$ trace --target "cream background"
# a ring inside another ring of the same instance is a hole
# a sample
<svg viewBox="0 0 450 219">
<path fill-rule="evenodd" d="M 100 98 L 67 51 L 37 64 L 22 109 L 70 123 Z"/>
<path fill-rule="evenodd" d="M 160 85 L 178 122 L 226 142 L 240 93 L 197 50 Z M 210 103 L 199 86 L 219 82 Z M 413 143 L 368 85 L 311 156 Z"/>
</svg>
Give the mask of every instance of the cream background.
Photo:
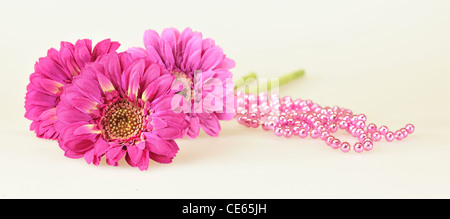
<svg viewBox="0 0 450 219">
<path fill-rule="evenodd" d="M 0 109 L 0 198 L 450 198 L 450 87 L 450 1 L 390 0 L 386 1 L 105 1 L 0 1 L 0 89 L 2 103 Z M 219 138 L 210 138 L 203 133 L 195 140 L 179 139 L 180 151 L 172 164 L 164 165 L 151 162 L 148 172 L 129 167 L 124 160 L 119 167 L 87 165 L 83 159 L 74 160 L 65 157 L 56 142 L 38 139 L 28 130 L 30 122 L 23 117 L 25 89 L 35 61 L 51 47 L 59 48 L 60 40 L 75 42 L 78 38 L 91 38 L 95 42 L 107 38 L 122 42 L 121 52 L 130 46 L 142 46 L 142 36 L 145 29 L 154 29 L 160 32 L 165 26 L 183 29 L 188 26 L 214 39 L 237 64 L 234 70 L 235 77 L 255 70 L 262 77 L 273 77 L 301 68 L 306 70 L 305 77 L 281 88 L 281 94 L 312 100 L 322 105 L 337 105 L 351 109 L 356 113 L 365 113 L 370 121 L 397 129 L 410 122 L 416 126 L 416 132 L 405 140 L 393 143 L 377 142 L 371 152 L 345 154 L 330 148 L 319 140 L 278 138 L 270 132 L 245 128 L 234 121 L 222 122 L 223 129 Z"/>
</svg>

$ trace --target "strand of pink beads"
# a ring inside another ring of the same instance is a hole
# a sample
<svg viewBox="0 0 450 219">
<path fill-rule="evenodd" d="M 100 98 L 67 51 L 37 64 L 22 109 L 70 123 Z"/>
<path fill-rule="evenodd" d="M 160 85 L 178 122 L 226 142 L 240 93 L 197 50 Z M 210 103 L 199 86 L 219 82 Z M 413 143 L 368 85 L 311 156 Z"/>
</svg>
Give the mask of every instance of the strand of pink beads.
<svg viewBox="0 0 450 219">
<path fill-rule="evenodd" d="M 288 138 L 294 136 L 298 136 L 302 138 L 309 136 L 315 139 L 320 138 L 328 145 L 334 149 L 339 149 L 343 152 L 347 152 L 352 149 L 359 153 L 363 151 L 370 151 L 373 147 L 373 142 L 381 140 L 383 137 L 389 142 L 402 139 L 414 132 L 414 127 L 411 123 L 394 132 L 389 130 L 386 126 L 378 127 L 372 123 L 366 125 L 367 117 L 363 114 L 355 115 L 351 110 L 336 106 L 332 107 L 323 107 L 309 100 L 293 99 L 288 96 L 281 99 L 277 94 L 272 94 L 269 99 L 268 95 L 263 92 L 258 95 L 250 94 L 245 94 L 241 91 L 237 91 L 236 96 L 237 103 L 236 116 L 239 123 L 248 127 L 256 128 L 260 126 L 265 130 L 272 130 L 278 136 L 284 136 Z M 342 141 L 332 135 L 339 129 L 344 129 L 350 134 L 359 140 L 352 147 L 350 143 Z"/>
</svg>

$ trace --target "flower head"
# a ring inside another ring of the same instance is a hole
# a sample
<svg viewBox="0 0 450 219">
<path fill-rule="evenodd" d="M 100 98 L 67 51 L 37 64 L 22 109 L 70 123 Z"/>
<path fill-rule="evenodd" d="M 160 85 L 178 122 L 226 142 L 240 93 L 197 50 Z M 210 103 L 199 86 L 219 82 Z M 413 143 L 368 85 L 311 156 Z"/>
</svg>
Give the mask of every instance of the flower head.
<svg viewBox="0 0 450 219">
<path fill-rule="evenodd" d="M 88 39 L 79 40 L 74 44 L 67 42 L 61 42 L 60 50 L 52 49 L 48 50 L 47 56 L 39 59 L 34 68 L 34 72 L 30 76 L 30 82 L 27 87 L 27 91 L 25 104 L 26 112 L 25 117 L 32 120 L 30 129 L 35 131 L 36 135 L 41 138 L 50 139 L 56 139 L 60 135 L 54 126 L 56 120 L 55 111 L 60 99 L 60 96 L 65 86 L 71 83 L 74 76 L 79 74 L 82 68 L 89 63 L 93 62 L 103 55 L 117 50 L 120 44 L 116 42 L 112 42 L 108 39 L 101 41 L 92 49 L 92 41 Z"/>
<path fill-rule="evenodd" d="M 181 34 L 176 28 L 163 29 L 161 36 L 153 30 L 147 30 L 144 35 L 144 41 L 145 49 L 141 48 L 132 48 L 128 50 L 134 57 L 145 57 L 151 61 L 165 66 L 167 70 L 179 80 L 183 80 L 187 82 L 185 88 L 179 92 L 188 101 L 190 109 L 185 118 L 189 125 L 185 132 L 188 137 L 195 138 L 199 133 L 200 127 L 208 134 L 212 136 L 217 136 L 221 130 L 219 120 L 229 120 L 233 118 L 234 113 L 233 109 L 227 109 L 227 106 L 234 102 L 232 75 L 229 70 L 235 66 L 235 62 L 224 55 L 223 51 L 220 47 L 215 45 L 214 40 L 209 38 L 203 39 L 202 34 L 198 32 L 193 32 L 190 28 L 186 28 Z M 200 72 L 201 76 L 195 74 Z"/>
<path fill-rule="evenodd" d="M 178 147 L 174 140 L 182 136 L 182 132 L 187 126 L 183 114 L 174 112 L 170 105 L 175 94 L 169 90 L 174 77 L 159 65 L 141 58 L 133 59 L 129 53 L 112 53 L 104 56 L 97 61 L 85 67 L 80 75 L 74 77 L 72 85 L 68 85 L 61 97 L 60 103 L 56 111 L 58 120 L 56 127 L 62 131 L 59 140 L 60 147 L 64 150 L 67 157 L 76 158 L 84 157 L 88 163 L 99 164 L 101 157 L 105 156 L 108 165 L 118 165 L 118 161 L 125 156 L 126 161 L 132 166 L 137 166 L 142 170 L 147 170 L 150 159 L 162 163 L 170 163 L 178 151 Z"/>
</svg>

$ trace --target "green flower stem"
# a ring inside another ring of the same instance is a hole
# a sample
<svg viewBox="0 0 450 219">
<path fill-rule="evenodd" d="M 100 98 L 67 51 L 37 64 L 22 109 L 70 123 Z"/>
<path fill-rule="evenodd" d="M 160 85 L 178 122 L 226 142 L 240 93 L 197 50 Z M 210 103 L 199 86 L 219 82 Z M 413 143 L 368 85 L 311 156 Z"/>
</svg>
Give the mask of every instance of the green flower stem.
<svg viewBox="0 0 450 219">
<path fill-rule="evenodd" d="M 303 69 L 301 69 L 284 75 L 279 78 L 278 81 L 278 86 L 280 86 L 280 87 L 285 84 L 303 76 L 304 76 L 305 72 Z M 267 88 L 264 90 L 269 91 L 272 89 L 272 80 L 267 80 L 265 84 L 259 84 L 259 82 L 257 86 L 250 87 L 248 86 L 245 87 L 245 93 L 251 93 L 258 94 L 260 90 L 263 90 L 260 88 Z"/>
<path fill-rule="evenodd" d="M 248 74 L 241 77 L 241 80 L 239 80 L 235 81 L 235 88 L 234 88 L 235 90 L 240 87 L 244 85 L 245 85 L 246 80 L 251 78 L 256 80 L 257 78 L 257 76 L 255 72 L 252 72 Z"/>
<path fill-rule="evenodd" d="M 295 71 L 284 75 L 279 78 L 279 86 L 281 86 L 298 78 L 302 77 L 305 73 L 306 72 L 302 69 Z M 267 86 L 267 91 L 270 91 L 271 89 L 271 81 L 267 81 L 266 88 Z"/>
</svg>

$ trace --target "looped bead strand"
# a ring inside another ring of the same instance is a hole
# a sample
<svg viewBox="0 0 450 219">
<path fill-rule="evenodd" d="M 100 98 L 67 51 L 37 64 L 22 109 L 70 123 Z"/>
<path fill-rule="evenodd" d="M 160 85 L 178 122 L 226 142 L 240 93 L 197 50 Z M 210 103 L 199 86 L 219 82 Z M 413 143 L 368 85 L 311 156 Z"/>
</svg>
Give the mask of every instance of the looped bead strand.
<svg viewBox="0 0 450 219">
<path fill-rule="evenodd" d="M 276 136 L 284 136 L 288 138 L 295 136 L 302 138 L 309 136 L 315 139 L 320 137 L 328 146 L 334 149 L 339 149 L 343 152 L 347 152 L 352 149 L 358 153 L 372 150 L 374 141 L 380 141 L 383 137 L 389 142 L 396 140 L 402 140 L 414 132 L 415 128 L 413 124 L 408 124 L 403 128 L 396 131 L 390 131 L 388 127 L 384 126 L 378 126 L 373 123 L 366 124 L 368 118 L 363 114 L 354 114 L 351 110 L 337 106 L 331 107 L 321 107 L 320 105 L 309 100 L 298 99 L 294 100 L 288 96 L 281 98 L 276 94 L 271 94 L 270 99 L 266 93 L 262 92 L 258 95 L 248 94 L 238 91 L 236 94 L 237 105 L 236 116 L 239 123 L 248 127 L 256 128 L 260 126 L 265 130 L 272 130 Z M 351 135 L 359 140 L 352 147 L 350 143 L 341 141 L 331 134 L 336 132 L 339 128 L 347 131 Z"/>
</svg>

